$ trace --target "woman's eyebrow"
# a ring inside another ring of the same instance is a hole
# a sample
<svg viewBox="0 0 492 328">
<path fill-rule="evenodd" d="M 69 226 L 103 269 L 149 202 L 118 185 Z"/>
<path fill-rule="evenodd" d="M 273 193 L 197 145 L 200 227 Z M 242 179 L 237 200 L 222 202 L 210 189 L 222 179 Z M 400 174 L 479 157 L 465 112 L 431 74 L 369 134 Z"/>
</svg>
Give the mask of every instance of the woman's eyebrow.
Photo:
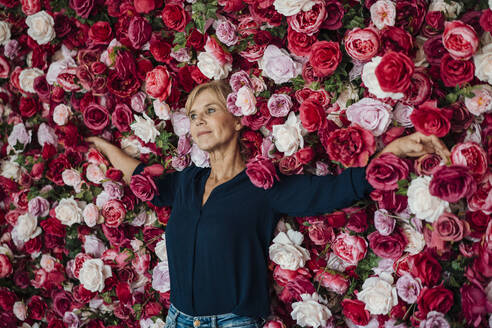
<svg viewBox="0 0 492 328">
<path fill-rule="evenodd" d="M 205 108 L 211 105 L 216 105 L 217 107 L 218 103 L 214 102 L 210 102 L 212 103 L 209 103 L 203 106 L 203 108 Z M 189 115 L 190 114 L 196 110 L 194 109 L 193 109 L 189 111 Z"/>
</svg>

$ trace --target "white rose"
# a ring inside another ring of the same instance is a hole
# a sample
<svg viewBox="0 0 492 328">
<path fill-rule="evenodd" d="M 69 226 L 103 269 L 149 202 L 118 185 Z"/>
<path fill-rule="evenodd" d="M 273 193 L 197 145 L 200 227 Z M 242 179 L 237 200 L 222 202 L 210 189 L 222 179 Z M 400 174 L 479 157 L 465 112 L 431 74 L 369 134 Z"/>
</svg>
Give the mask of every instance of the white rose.
<svg viewBox="0 0 492 328">
<path fill-rule="evenodd" d="M 152 274 L 152 288 L 162 293 L 164 293 L 170 290 L 170 280 L 168 262 L 166 261 L 162 261 L 157 264 L 154 268 Z"/>
<path fill-rule="evenodd" d="M 262 71 L 262 75 L 272 79 L 277 84 L 285 83 L 302 73 L 302 64 L 292 59 L 288 52 L 284 49 L 281 49 L 274 45 L 268 45 L 264 52 L 263 57 L 258 62 L 258 66 Z"/>
<path fill-rule="evenodd" d="M 292 319 L 296 320 L 297 324 L 302 327 L 309 326 L 315 328 L 321 327 L 325 327 L 328 321 L 332 316 L 332 314 L 328 307 L 321 303 L 327 303 L 324 299 L 315 292 L 312 295 L 308 294 L 301 294 L 302 301 L 292 303 L 292 310 L 291 315 Z"/>
<path fill-rule="evenodd" d="M 58 141 L 58 139 L 56 134 L 53 128 L 47 124 L 43 122 L 44 123 L 41 123 L 38 129 L 37 135 L 38 143 L 43 147 L 45 143 L 49 143 L 55 146 L 56 148 Z"/>
<path fill-rule="evenodd" d="M 55 209 L 56 217 L 62 224 L 69 226 L 73 225 L 75 223 L 81 223 L 83 219 L 82 212 L 78 205 L 77 201 L 72 197 L 61 199 L 59 203 Z"/>
<path fill-rule="evenodd" d="M 79 275 L 79 279 L 84 288 L 93 292 L 101 292 L 104 288 L 104 283 L 105 279 L 112 276 L 111 269 L 109 265 L 105 265 L 101 259 L 87 259 L 83 264 L 80 270 Z"/>
<path fill-rule="evenodd" d="M 143 114 L 143 118 L 134 114 L 135 121 L 130 125 L 136 136 L 146 143 L 151 142 L 155 142 L 156 137 L 161 134 L 156 128 L 153 120 L 148 117 L 144 112 Z"/>
<path fill-rule="evenodd" d="M 155 114 L 162 120 L 168 120 L 171 118 L 170 113 L 170 109 L 168 104 L 157 99 L 153 101 L 153 106 Z"/>
<path fill-rule="evenodd" d="M 65 169 L 62 173 L 62 179 L 65 184 L 69 186 L 74 187 L 80 184 L 81 182 L 81 178 L 80 174 L 77 170 L 73 169 Z"/>
<path fill-rule="evenodd" d="M 445 210 L 449 209 L 449 203 L 437 197 L 431 195 L 429 191 L 429 185 L 432 178 L 428 176 L 423 176 L 412 180 L 407 191 L 408 201 L 408 206 L 411 213 L 415 214 L 418 218 L 431 223 L 435 221 Z"/>
<path fill-rule="evenodd" d="M 198 61 L 197 66 L 204 75 L 210 79 L 218 80 L 223 79 L 227 77 L 232 68 L 232 63 L 227 63 L 223 65 L 211 54 L 207 52 L 202 52 L 197 57 Z"/>
<path fill-rule="evenodd" d="M 249 115 L 255 114 L 257 110 L 256 107 L 256 98 L 252 89 L 247 86 L 243 86 L 238 90 L 237 94 L 237 98 L 235 104 L 235 105 L 241 109 L 241 113 L 246 116 Z"/>
<path fill-rule="evenodd" d="M 11 34 L 10 27 L 8 23 L 3 21 L 0 21 L 0 45 L 4 45 L 10 41 Z"/>
<path fill-rule="evenodd" d="M 30 130 L 28 131 L 25 126 L 22 122 L 15 125 L 14 126 L 11 133 L 8 138 L 8 141 L 9 145 L 13 147 L 18 143 L 22 144 L 24 147 L 29 143 L 31 142 L 32 138 L 32 131 Z"/>
<path fill-rule="evenodd" d="M 12 230 L 11 235 L 14 242 L 17 246 L 21 245 L 29 240 L 38 236 L 41 232 L 41 228 L 38 227 L 37 222 L 37 218 L 29 213 L 24 214 L 19 216 L 17 220 L 16 224 Z"/>
<path fill-rule="evenodd" d="M 44 254 L 41 256 L 40 265 L 46 272 L 52 272 L 55 267 L 56 259 L 48 254 Z"/>
<path fill-rule="evenodd" d="M 94 227 L 96 224 L 100 223 L 99 209 L 98 208 L 95 204 L 91 203 L 89 203 L 84 209 L 82 215 L 83 213 L 83 218 L 86 225 L 90 227 Z"/>
<path fill-rule="evenodd" d="M 298 148 L 302 148 L 304 145 L 300 120 L 296 116 L 293 112 L 290 112 L 287 120 L 284 124 L 278 125 L 273 125 L 272 132 L 276 148 L 281 152 L 283 152 L 285 156 L 289 156 L 296 152 Z"/>
<path fill-rule="evenodd" d="M 208 167 L 210 166 L 209 159 L 209 154 L 206 152 L 202 150 L 195 144 L 193 144 L 191 148 L 190 156 L 193 163 L 198 167 Z"/>
<path fill-rule="evenodd" d="M 398 305 L 397 289 L 391 285 L 393 281 L 389 282 L 378 277 L 370 277 L 365 280 L 362 287 L 362 291 L 357 294 L 357 298 L 361 301 L 365 303 L 365 308 L 373 315 L 383 314 L 384 315 L 389 313 L 392 307 Z"/>
<path fill-rule="evenodd" d="M 449 19 L 455 19 L 461 12 L 463 8 L 463 5 L 457 2 L 453 1 L 437 0 L 433 0 L 429 6 L 428 12 L 429 11 L 439 11 L 443 12 L 445 16 Z"/>
<path fill-rule="evenodd" d="M 492 84 L 492 44 L 488 44 L 482 48 L 480 52 L 478 52 L 473 56 L 475 67 L 475 76 L 480 80 Z"/>
<path fill-rule="evenodd" d="M 171 116 L 171 122 L 173 126 L 174 131 L 178 137 L 181 137 L 187 134 L 190 130 L 190 121 L 189 119 L 184 113 L 180 112 L 173 112 Z"/>
<path fill-rule="evenodd" d="M 100 209 L 104 208 L 103 207 L 111 198 L 108 192 L 104 191 L 100 192 L 96 198 L 96 206 Z"/>
<path fill-rule="evenodd" d="M 309 251 L 302 247 L 303 236 L 300 232 L 292 230 L 288 230 L 287 233 L 281 232 L 273 239 L 273 243 L 269 248 L 269 256 L 272 261 L 277 264 L 283 269 L 292 270 L 296 270 L 301 267 L 304 267 L 306 261 L 310 259 Z"/>
<path fill-rule="evenodd" d="M 107 248 L 104 243 L 98 238 L 94 235 L 87 235 L 85 238 L 84 245 L 84 249 L 85 253 L 97 258 L 101 257 L 103 253 L 107 250 Z"/>
<path fill-rule="evenodd" d="M 9 161 L 5 160 L 1 161 L 0 174 L 4 177 L 16 181 L 19 179 L 20 175 L 20 167 L 18 163 L 14 162 L 14 158 Z"/>
<path fill-rule="evenodd" d="M 424 248 L 426 245 L 424 237 L 424 235 L 416 230 L 409 224 L 404 224 L 400 227 L 402 227 L 402 231 L 404 235 L 405 235 L 408 242 L 406 246 L 405 251 L 413 255 L 420 253 Z"/>
<path fill-rule="evenodd" d="M 21 301 L 18 301 L 14 303 L 13 308 L 13 312 L 16 317 L 21 321 L 24 321 L 27 317 L 27 308 L 25 304 Z"/>
<path fill-rule="evenodd" d="M 349 267 L 353 265 L 345 261 L 339 257 L 333 252 L 331 252 L 328 257 L 326 267 L 329 269 L 338 271 L 343 272 Z"/>
<path fill-rule="evenodd" d="M 378 29 L 382 29 L 386 26 L 394 26 L 396 17 L 396 7 L 393 1 L 387 0 L 379 0 L 370 7 L 371 19 L 374 24 Z"/>
<path fill-rule="evenodd" d="M 70 116 L 71 112 L 70 107 L 65 105 L 66 104 L 59 104 L 54 108 L 53 115 L 53 120 L 56 124 L 61 126 L 67 124 L 69 116 Z"/>
<path fill-rule="evenodd" d="M 491 10 L 492 8 L 492 0 L 490 0 L 488 1 L 489 7 Z"/>
<path fill-rule="evenodd" d="M 33 86 L 34 84 L 34 80 L 38 77 L 44 75 L 43 71 L 37 68 L 29 68 L 21 71 L 19 75 L 19 83 L 22 90 L 29 93 L 36 93 L 36 92 Z"/>
<path fill-rule="evenodd" d="M 314 1 L 308 0 L 275 0 L 273 4 L 277 12 L 285 16 L 290 16 L 295 15 L 301 11 L 301 10 L 306 11 L 310 10 L 315 3 Z"/>
<path fill-rule="evenodd" d="M 86 170 L 86 176 L 89 181 L 94 183 L 96 184 L 100 184 L 105 178 L 105 174 L 99 165 L 90 163 L 87 167 Z"/>
<path fill-rule="evenodd" d="M 27 32 L 30 37 L 35 40 L 38 44 L 42 45 L 49 42 L 55 38 L 54 21 L 53 17 L 48 14 L 43 10 L 27 17 L 25 21 L 26 24 L 29 28 Z"/>
<path fill-rule="evenodd" d="M 371 61 L 366 63 L 363 68 L 362 75 L 362 80 L 370 93 L 374 94 L 377 97 L 381 99 L 388 97 L 395 99 L 399 99 L 403 98 L 404 94 L 402 93 L 398 93 L 386 92 L 381 89 L 379 82 L 376 76 L 375 71 L 377 67 L 381 61 L 382 57 L 380 56 L 376 56 L 371 59 Z"/>
<path fill-rule="evenodd" d="M 155 251 L 156 254 L 161 261 L 163 261 L 167 260 L 167 252 L 165 236 L 163 233 L 162 238 L 162 239 L 156 244 Z"/>
</svg>

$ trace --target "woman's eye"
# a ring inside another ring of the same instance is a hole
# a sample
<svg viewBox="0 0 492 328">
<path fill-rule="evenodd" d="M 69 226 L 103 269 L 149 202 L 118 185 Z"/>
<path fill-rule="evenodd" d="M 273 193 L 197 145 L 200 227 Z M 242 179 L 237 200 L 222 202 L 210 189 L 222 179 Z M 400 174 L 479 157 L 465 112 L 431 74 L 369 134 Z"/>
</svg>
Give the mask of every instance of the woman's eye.
<svg viewBox="0 0 492 328">
<path fill-rule="evenodd" d="M 194 120 L 196 118 L 196 114 L 191 114 L 190 117 L 191 120 Z"/>
<path fill-rule="evenodd" d="M 209 113 L 215 112 L 215 109 L 213 108 L 209 108 L 207 109 Z"/>
</svg>

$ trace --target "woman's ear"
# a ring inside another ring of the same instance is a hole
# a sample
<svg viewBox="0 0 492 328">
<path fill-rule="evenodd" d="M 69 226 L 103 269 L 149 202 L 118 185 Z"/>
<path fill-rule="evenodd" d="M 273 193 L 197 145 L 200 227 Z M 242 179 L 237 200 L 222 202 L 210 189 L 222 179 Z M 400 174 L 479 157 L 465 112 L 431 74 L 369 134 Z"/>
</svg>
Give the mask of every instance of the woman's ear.
<svg viewBox="0 0 492 328">
<path fill-rule="evenodd" d="M 235 124 L 235 130 L 237 131 L 241 131 L 243 127 L 243 125 L 242 125 L 240 117 L 236 117 Z"/>
</svg>

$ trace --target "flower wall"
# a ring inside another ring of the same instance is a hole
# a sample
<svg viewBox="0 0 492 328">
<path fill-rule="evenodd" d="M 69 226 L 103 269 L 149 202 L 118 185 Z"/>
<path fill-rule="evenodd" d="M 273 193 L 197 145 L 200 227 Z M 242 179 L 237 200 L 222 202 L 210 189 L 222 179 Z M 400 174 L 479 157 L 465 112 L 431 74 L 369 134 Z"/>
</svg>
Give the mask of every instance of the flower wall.
<svg viewBox="0 0 492 328">
<path fill-rule="evenodd" d="M 227 97 L 227 107 L 246 126 L 240 138 L 248 160 L 248 175 L 256 186 L 268 189 L 275 181 L 275 168 L 286 174 L 339 174 L 345 167 L 367 167 L 367 178 L 376 190 L 354 206 L 316 217 L 285 217 L 279 224 L 269 254 L 272 315 L 265 327 L 492 327 L 492 174 L 489 166 L 492 160 L 492 1 L 404 0 L 244 0 L 165 1 L 159 0 L 0 0 L 0 327 L 162 327 L 169 303 L 169 284 L 164 232 L 171 209 L 151 206 L 152 189 L 131 188 L 122 181 L 122 172 L 112 167 L 106 158 L 83 139 L 96 134 L 121 147 L 126 153 L 152 166 L 133 186 L 152 185 L 152 176 L 171 170 L 181 170 L 192 164 L 202 167 L 209 165 L 207 155 L 191 143 L 188 118 L 183 109 L 187 94 L 197 85 L 210 80 L 227 78 L 234 92 Z M 370 162 L 371 157 L 394 139 L 416 131 L 441 138 L 452 152 L 450 160 L 434 154 L 402 159 L 388 153 Z"/>
</svg>

